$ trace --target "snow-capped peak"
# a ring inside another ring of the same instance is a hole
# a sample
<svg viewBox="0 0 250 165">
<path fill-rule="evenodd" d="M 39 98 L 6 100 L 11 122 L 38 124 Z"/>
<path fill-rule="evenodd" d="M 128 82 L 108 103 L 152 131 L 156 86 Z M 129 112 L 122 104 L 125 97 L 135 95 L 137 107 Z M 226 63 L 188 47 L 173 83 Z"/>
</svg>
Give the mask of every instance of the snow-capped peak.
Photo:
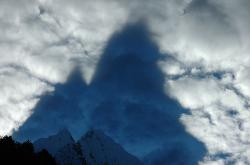
<svg viewBox="0 0 250 165">
<path fill-rule="evenodd" d="M 66 145 L 69 144 L 74 144 L 75 142 L 72 136 L 69 131 L 65 128 L 61 130 L 56 134 L 48 137 L 49 138 L 44 138 L 38 139 L 38 140 L 34 142 L 34 147 L 36 151 L 39 151 L 43 149 L 47 149 L 49 153 L 50 152 L 53 155 L 60 149 Z"/>
<path fill-rule="evenodd" d="M 135 165 L 142 165 L 141 161 L 134 156 L 130 154 L 122 148 L 122 146 L 115 142 L 101 131 L 92 129 L 82 136 L 82 138 L 77 142 L 75 142 L 70 133 L 67 129 L 63 129 L 57 133 L 57 134 L 44 138 L 37 140 L 34 144 L 35 150 L 38 151 L 42 149 L 47 149 L 55 158 L 58 164 L 63 165 L 69 164 L 76 165 Z"/>
<path fill-rule="evenodd" d="M 109 137 L 99 130 L 93 130 L 93 129 L 89 131 L 79 140 L 83 154 L 84 155 L 88 165 L 98 165 L 102 164 L 115 165 L 128 165 L 126 164 L 135 165 L 141 165 L 142 163 L 134 156 L 130 154 L 122 148 L 119 144 L 115 142 Z"/>
</svg>

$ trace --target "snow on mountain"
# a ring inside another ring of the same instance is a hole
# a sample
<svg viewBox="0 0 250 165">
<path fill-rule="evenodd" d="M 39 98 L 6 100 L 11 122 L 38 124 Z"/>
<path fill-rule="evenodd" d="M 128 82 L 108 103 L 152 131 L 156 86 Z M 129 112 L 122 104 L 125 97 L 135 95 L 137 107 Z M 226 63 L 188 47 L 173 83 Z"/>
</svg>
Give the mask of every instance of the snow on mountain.
<svg viewBox="0 0 250 165">
<path fill-rule="evenodd" d="M 64 129 L 58 133 L 47 138 L 43 138 L 36 141 L 34 143 L 35 150 L 38 151 L 45 148 L 54 156 L 58 164 L 63 165 L 69 165 L 67 164 L 76 165 L 135 165 L 142 165 L 142 162 L 134 156 L 125 151 L 122 146 L 115 142 L 109 137 L 102 132 L 98 130 L 91 130 L 86 133 L 78 142 L 75 142 L 71 135 L 69 131 Z"/>
<path fill-rule="evenodd" d="M 125 151 L 121 146 L 113 141 L 110 137 L 106 136 L 103 132 L 96 130 L 90 130 L 78 141 L 81 146 L 82 151 L 85 156 L 88 165 L 137 165 L 141 165 L 142 163 L 134 156 Z"/>
<path fill-rule="evenodd" d="M 35 151 L 39 151 L 45 148 L 45 149 L 49 150 L 47 151 L 53 155 L 55 155 L 57 151 L 68 144 L 74 144 L 75 142 L 69 131 L 67 129 L 63 129 L 56 134 L 48 137 L 49 138 L 44 138 L 38 139 L 38 140 L 34 142 L 34 145 Z"/>
<path fill-rule="evenodd" d="M 63 129 L 55 135 L 50 136 L 47 138 L 43 138 L 38 140 L 34 142 L 35 151 L 39 151 L 43 149 L 47 149 L 55 158 L 58 164 L 63 165 L 69 164 L 74 165 L 128 165 L 126 164 L 133 165 L 140 165 L 143 163 L 134 156 L 125 151 L 122 146 L 115 142 L 109 137 L 102 132 L 98 130 L 91 130 L 86 133 L 78 142 L 75 142 L 70 133 L 67 129 Z"/>
</svg>

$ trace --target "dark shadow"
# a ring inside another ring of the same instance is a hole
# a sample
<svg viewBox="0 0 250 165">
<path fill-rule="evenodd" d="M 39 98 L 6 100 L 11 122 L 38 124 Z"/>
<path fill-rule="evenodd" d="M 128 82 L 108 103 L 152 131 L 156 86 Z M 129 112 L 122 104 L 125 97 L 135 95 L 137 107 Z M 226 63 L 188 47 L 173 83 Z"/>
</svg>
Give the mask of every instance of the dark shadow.
<svg viewBox="0 0 250 165">
<path fill-rule="evenodd" d="M 180 115 L 189 111 L 184 109 L 174 100 L 168 97 L 164 92 L 164 75 L 158 67 L 157 62 L 163 58 L 156 45 L 150 38 L 153 35 L 149 33 L 146 26 L 142 23 L 134 25 L 128 25 L 121 31 L 113 35 L 106 48 L 98 65 L 91 87 L 96 89 L 101 94 L 103 99 L 94 110 L 90 116 L 93 126 L 106 131 L 112 137 L 122 144 L 129 151 L 142 157 L 146 155 L 145 160 L 151 164 L 160 165 L 173 164 L 184 165 L 193 165 L 198 163 L 203 157 L 206 151 L 205 146 L 191 135 L 187 133 L 179 120 Z"/>
<path fill-rule="evenodd" d="M 32 141 L 42 137 L 46 137 L 57 132 L 63 128 L 67 128 L 75 132 L 74 136 L 81 134 L 83 130 L 79 129 L 75 130 L 76 125 L 83 125 L 84 117 L 82 114 L 79 104 L 81 101 L 81 95 L 86 91 L 86 85 L 83 80 L 80 71 L 76 68 L 71 74 L 68 79 L 67 83 L 63 84 L 56 84 L 54 91 L 43 96 L 34 109 L 34 113 L 30 117 L 19 129 L 17 133 L 16 131 L 13 136 L 16 140 L 20 141 L 24 141 L 28 139 Z"/>
<path fill-rule="evenodd" d="M 102 130 L 119 143 L 129 152 L 143 159 L 145 158 L 145 163 L 153 165 L 195 165 L 201 160 L 206 152 L 205 146 L 187 132 L 179 120 L 180 116 L 189 111 L 184 109 L 174 100 L 168 97 L 164 91 L 164 75 L 158 67 L 157 62 L 163 58 L 154 42 L 151 39 L 152 34 L 149 34 L 146 26 L 142 23 L 134 25 L 128 25 L 111 37 L 97 67 L 94 77 L 90 85 L 86 86 L 79 77 L 79 74 L 73 74 L 67 83 L 62 85 L 57 85 L 53 94 L 44 96 L 40 101 L 34 110 L 34 114 L 30 117 L 15 135 L 16 139 L 25 139 L 29 138 L 34 139 L 56 132 L 63 127 L 67 127 L 77 139 L 84 130 L 82 130 L 90 127 Z"/>
</svg>

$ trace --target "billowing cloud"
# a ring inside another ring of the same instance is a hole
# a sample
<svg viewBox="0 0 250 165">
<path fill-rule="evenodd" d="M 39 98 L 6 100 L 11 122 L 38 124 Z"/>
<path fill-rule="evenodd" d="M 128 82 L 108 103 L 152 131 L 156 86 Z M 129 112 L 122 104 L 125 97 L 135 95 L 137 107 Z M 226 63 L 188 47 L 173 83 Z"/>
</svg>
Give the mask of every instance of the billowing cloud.
<svg viewBox="0 0 250 165">
<path fill-rule="evenodd" d="M 80 66 L 87 84 L 91 83 L 98 62 L 111 36 L 122 28 L 125 24 L 142 20 L 146 22 L 152 35 L 151 37 L 159 47 L 161 54 L 167 56 L 158 60 L 158 65 L 165 74 L 165 90 L 167 94 L 178 101 L 191 114 L 183 114 L 180 119 L 190 133 L 206 145 L 208 152 L 201 164 L 246 164 L 250 163 L 248 132 L 250 125 L 249 120 L 250 84 L 250 51 L 249 28 L 250 2 L 246 0 L 160 0 L 156 2 L 137 0 L 132 2 L 125 0 L 120 1 L 110 0 L 106 1 L 100 0 L 75 0 L 71 1 L 63 0 L 25 0 L 21 1 L 15 0 L 1 0 L 0 6 L 0 135 L 9 134 L 18 129 L 29 116 L 33 113 L 33 109 L 43 94 L 54 90 L 54 84 L 65 82 L 75 65 Z"/>
</svg>

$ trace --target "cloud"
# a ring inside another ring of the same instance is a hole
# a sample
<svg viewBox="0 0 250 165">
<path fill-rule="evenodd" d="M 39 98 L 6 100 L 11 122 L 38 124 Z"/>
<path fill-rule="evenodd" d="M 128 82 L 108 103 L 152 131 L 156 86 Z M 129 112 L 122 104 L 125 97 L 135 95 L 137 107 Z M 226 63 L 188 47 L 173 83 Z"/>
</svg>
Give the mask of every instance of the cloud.
<svg viewBox="0 0 250 165">
<path fill-rule="evenodd" d="M 5 67 L 0 69 L 0 87 L 1 85 L 0 92 L 0 99 L 1 97 L 0 106 L 0 117 L 1 115 L 0 125 L 1 129 L 0 134 L 3 135 L 8 133 L 8 132 L 18 128 L 28 117 L 32 112 L 30 111 L 35 105 L 38 101 L 42 93 L 48 91 L 52 91 L 52 88 L 45 83 L 34 77 L 30 77 L 30 75 L 24 72 L 23 73 L 21 68 Z"/>
<path fill-rule="evenodd" d="M 1 114 L 1 123 L 10 123 L 4 121 L 7 117 L 9 121 L 8 113 L 21 113 L 24 117 L 18 121 L 18 124 L 8 124 L 0 134 L 9 134 L 20 125 L 29 115 L 34 104 L 32 100 L 24 99 L 22 100 L 32 105 L 23 106 L 25 110 L 19 109 L 13 110 L 16 104 L 7 101 L 10 96 L 5 95 L 19 95 L 26 98 L 25 92 L 28 92 L 29 97 L 41 95 L 47 91 L 47 88 L 51 88 L 51 84 L 55 84 L 59 82 L 65 82 L 74 65 L 78 65 L 82 67 L 83 75 L 89 83 L 99 57 L 110 35 L 120 27 L 126 19 L 127 12 L 115 1 L 108 3 L 101 1 L 62 1 L 58 2 L 54 1 L 17 1 L 13 0 L 9 1 L 5 0 L 0 2 L 1 9 L 0 16 L 0 33 L 1 37 L 0 42 L 0 50 L 1 54 L 0 65 L 3 70 L 7 68 L 14 70 L 19 73 L 13 73 L 10 77 L 1 72 L 2 81 L 0 88 L 5 91 L 2 95 L 1 100 L 2 111 L 6 111 Z M 27 86 L 28 82 L 32 85 L 33 80 L 39 91 L 39 92 Z M 11 109 L 5 107 L 6 104 L 12 107 Z M 13 85 L 6 83 L 10 81 Z M 40 87 L 42 83 L 44 87 Z"/>
<path fill-rule="evenodd" d="M 137 0 L 132 2 L 127 0 L 118 1 L 112 0 L 105 1 L 99 0 L 75 0 L 71 1 L 61 0 L 32 0 L 1 0 L 0 5 L 0 127 L 0 134 L 10 134 L 15 130 L 33 113 L 32 109 L 44 93 L 53 91 L 55 84 L 64 82 L 76 64 L 81 67 L 86 82 L 90 84 L 95 72 L 96 67 L 111 36 L 126 24 L 143 20 L 148 24 L 152 37 L 165 58 L 159 59 L 158 64 L 164 73 L 166 78 L 165 87 L 166 93 L 178 101 L 184 107 L 189 109 L 190 114 L 181 116 L 181 120 L 189 132 L 204 143 L 208 149 L 207 157 L 200 164 L 246 164 L 250 163 L 249 152 L 248 130 L 250 124 L 247 119 L 249 115 L 250 90 L 249 86 L 250 80 L 249 71 L 250 59 L 249 20 L 250 4 L 249 0 L 173 0 L 145 1 Z"/>
<path fill-rule="evenodd" d="M 195 64 L 205 68 L 207 70 L 225 70 L 236 69 L 240 64 L 249 64 L 249 59 L 248 55 L 245 51 L 245 49 L 249 49 L 249 43 L 248 39 L 242 37 L 242 27 L 238 27 L 235 18 L 230 15 L 235 14 L 227 9 L 224 3 L 217 3 L 213 1 L 201 1 L 197 0 L 182 6 L 182 10 L 173 12 L 170 18 L 166 16 L 164 23 L 161 18 L 153 20 L 159 24 L 152 24 L 152 29 L 156 34 L 155 36 L 156 40 L 159 44 L 162 51 L 168 53 L 175 54 L 175 57 L 189 65 Z M 240 9 L 247 12 L 248 8 L 242 6 Z M 245 18 L 240 19 L 240 22 L 246 22 Z M 244 36 L 249 33 L 244 32 Z M 245 59 L 243 63 L 242 59 Z"/>
<path fill-rule="evenodd" d="M 180 64 L 177 60 L 169 58 L 165 59 L 167 60 L 161 60 L 158 64 L 159 66 L 166 75 L 171 76 L 175 76 L 184 74 L 186 72 L 186 68 L 184 68 L 183 64 Z"/>
<path fill-rule="evenodd" d="M 194 76 L 184 76 L 175 80 L 168 80 L 166 86 L 167 91 L 171 96 L 179 101 L 183 107 L 185 107 L 191 110 L 191 115 L 183 114 L 181 119 L 188 131 L 200 139 L 206 146 L 208 150 L 208 154 L 203 163 L 208 164 L 217 163 L 226 164 L 234 162 L 240 163 L 241 162 L 249 162 L 249 157 L 247 156 L 249 152 L 248 145 L 249 141 L 248 136 L 248 131 L 250 124 L 247 119 L 249 115 L 248 100 L 237 92 L 232 87 L 227 84 L 228 80 L 220 79 L 210 76 L 203 78 L 198 78 Z"/>
<path fill-rule="evenodd" d="M 191 133 L 206 144 L 209 153 L 202 163 L 207 164 L 226 164 L 230 163 L 239 164 L 249 164 L 248 133 L 249 123 L 245 116 L 249 116 L 249 90 L 247 86 L 249 80 L 248 67 L 250 63 L 249 58 L 249 39 L 245 37 L 250 31 L 246 29 L 249 25 L 246 15 L 249 14 L 249 1 L 229 1 L 231 2 L 200 1 L 196 0 L 188 4 L 183 11 L 184 13 L 175 17 L 174 20 L 176 27 L 171 34 L 167 34 L 166 29 L 160 31 L 156 39 L 160 46 L 162 51 L 171 54 L 186 67 L 186 74 L 177 79 L 168 79 L 166 86 L 166 90 L 172 97 L 177 99 L 183 106 L 191 110 L 191 115 L 183 115 L 181 119 Z M 215 75 L 221 72 L 223 74 L 219 77 Z M 162 30 L 156 26 L 155 31 Z"/>
<path fill-rule="evenodd" d="M 227 89 L 223 84 L 222 86 L 221 82 L 212 77 L 208 77 L 203 79 L 199 78 L 187 77 L 183 77 L 177 80 L 169 80 L 167 84 L 167 87 L 168 91 L 174 98 L 178 98 L 178 99 L 182 105 L 186 108 L 192 109 L 196 109 L 200 108 L 207 107 L 213 104 L 221 104 L 224 106 L 234 109 L 242 110 L 245 109 L 245 103 L 244 99 L 237 95 L 233 90 L 229 89 Z"/>
<path fill-rule="evenodd" d="M 250 90 L 249 85 L 250 81 L 249 74 L 250 76 L 249 67 L 239 67 L 239 69 L 236 73 L 236 76 L 235 81 L 233 81 L 234 84 L 237 89 L 245 96 L 249 98 L 250 96 Z"/>
<path fill-rule="evenodd" d="M 248 84 L 250 77 L 248 73 L 250 64 L 249 57 L 250 48 L 248 36 L 249 32 L 249 21 L 247 17 L 250 8 L 249 1 L 202 1 L 196 0 L 180 5 L 181 10 L 176 10 L 170 15 L 165 15 L 165 20 L 159 17 L 155 17 L 151 26 L 156 35 L 154 36 L 156 41 L 159 45 L 162 52 L 173 56 L 181 64 L 180 66 L 186 70 L 179 76 L 173 77 L 166 76 L 166 92 L 171 96 L 180 102 L 182 106 L 190 109 L 191 115 L 184 115 L 180 118 L 190 133 L 206 144 L 208 151 L 208 156 L 200 163 L 205 164 L 249 164 L 248 133 L 249 123 L 246 116 L 249 116 L 249 91 Z"/>
</svg>

